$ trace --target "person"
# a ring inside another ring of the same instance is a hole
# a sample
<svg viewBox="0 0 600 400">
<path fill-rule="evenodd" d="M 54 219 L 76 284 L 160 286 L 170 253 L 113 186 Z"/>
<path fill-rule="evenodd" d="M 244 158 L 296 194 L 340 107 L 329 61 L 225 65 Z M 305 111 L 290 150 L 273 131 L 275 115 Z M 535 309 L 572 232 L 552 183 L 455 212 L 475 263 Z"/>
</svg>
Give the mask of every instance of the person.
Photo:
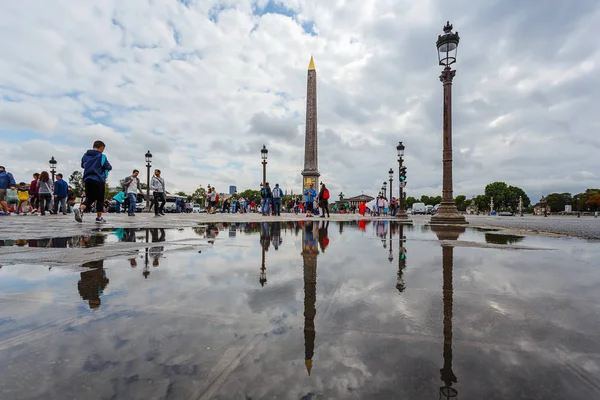
<svg viewBox="0 0 600 400">
<path fill-rule="evenodd" d="M 235 197 L 234 196 L 231 200 L 231 213 L 233 214 L 237 213 L 236 212 L 237 201 Z"/>
<path fill-rule="evenodd" d="M 143 194 L 140 181 L 138 177 L 140 170 L 134 169 L 131 176 L 127 177 L 124 181 L 124 185 L 125 191 L 129 199 L 129 203 L 128 216 L 135 216 L 136 209 L 137 203 L 137 193 Z"/>
<path fill-rule="evenodd" d="M 36 172 L 36 173 L 33 174 L 33 179 L 30 184 L 29 189 L 30 199 L 30 203 L 34 210 L 33 214 L 34 213 L 39 212 L 39 192 L 37 186 L 37 184 L 40 174 Z"/>
<path fill-rule="evenodd" d="M 66 204 L 68 193 L 68 186 L 67 182 L 63 180 L 63 175 L 60 173 L 56 175 L 56 182 L 54 182 L 54 214 L 58 214 L 59 206 L 59 202 L 62 212 L 62 214 L 65 215 L 67 210 Z"/>
<path fill-rule="evenodd" d="M 359 206 L 359 211 L 360 215 L 364 216 L 366 211 L 366 202 L 363 201 Z"/>
<path fill-rule="evenodd" d="M 154 174 L 151 181 L 151 187 L 153 191 L 154 206 L 155 216 L 164 216 L 164 207 L 166 203 L 166 199 L 165 194 L 168 194 L 165 189 L 165 183 L 163 178 L 161 178 L 161 172 L 159 169 L 155 169 Z"/>
<path fill-rule="evenodd" d="M 330 218 L 330 216 L 328 204 L 328 200 L 330 197 L 330 195 L 329 191 L 324 183 L 323 184 L 322 182 L 320 191 L 318 196 L 319 206 L 322 210 L 321 213 L 321 217 L 325 219 L 325 213 L 327 213 L 327 218 Z"/>
<path fill-rule="evenodd" d="M 27 186 L 25 182 L 20 182 L 17 190 L 19 202 L 16 211 L 17 214 L 25 214 L 31 210 L 31 205 L 29 201 L 29 191 Z M 27 207 L 24 211 L 23 209 L 26 205 Z"/>
<path fill-rule="evenodd" d="M 314 188 L 314 184 L 310 184 L 310 187 L 308 188 L 304 191 L 305 201 L 306 217 L 311 217 L 313 216 L 312 211 L 313 213 L 313 203 L 315 198 L 317 194 L 315 189 Z"/>
<path fill-rule="evenodd" d="M 0 215 L 10 215 L 8 203 L 7 205 L 6 200 L 7 190 L 10 189 L 15 190 L 16 186 L 15 180 L 12 174 L 6 171 L 4 166 L 0 166 L 0 206 L 1 210 Z"/>
<path fill-rule="evenodd" d="M 261 194 L 262 207 L 261 211 L 264 217 L 270 214 L 270 209 L 272 197 L 272 192 L 270 187 L 269 182 L 266 182 L 260 192 Z"/>
<path fill-rule="evenodd" d="M 50 208 L 50 204 L 52 196 L 53 190 L 53 183 L 47 171 L 43 171 L 40 175 L 37 185 L 39 194 L 41 215 L 44 216 L 46 211 L 51 212 Z"/>
<path fill-rule="evenodd" d="M 272 192 L 273 210 L 273 215 L 280 216 L 281 206 L 282 202 L 283 192 L 278 183 L 276 183 L 275 187 Z"/>
<path fill-rule="evenodd" d="M 68 186 L 67 199 L 67 212 L 72 212 L 74 204 L 75 204 L 75 194 L 71 186 Z"/>
<path fill-rule="evenodd" d="M 120 190 L 115 196 L 112 197 L 116 204 L 115 207 L 115 212 L 119 214 L 121 211 L 122 205 L 127 197 L 124 191 Z"/>
<path fill-rule="evenodd" d="M 105 185 L 108 174 L 112 169 L 111 165 L 104 154 L 105 146 L 104 142 L 98 140 L 93 143 L 93 148 L 87 151 L 83 156 L 81 162 L 81 166 L 84 170 L 83 177 L 83 181 L 85 189 L 85 200 L 81 207 L 74 211 L 75 220 L 80 223 L 83 222 L 83 213 L 87 208 L 91 208 L 94 203 L 96 203 L 96 218 L 95 222 L 101 224 L 106 223 L 102 215 L 102 206 L 105 195 Z"/>
</svg>

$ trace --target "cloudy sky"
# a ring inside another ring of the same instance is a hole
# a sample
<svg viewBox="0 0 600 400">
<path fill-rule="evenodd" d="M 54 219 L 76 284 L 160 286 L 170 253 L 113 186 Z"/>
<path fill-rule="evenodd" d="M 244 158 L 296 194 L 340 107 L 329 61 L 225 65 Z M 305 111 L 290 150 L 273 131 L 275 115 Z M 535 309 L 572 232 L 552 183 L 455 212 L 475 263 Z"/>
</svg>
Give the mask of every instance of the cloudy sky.
<svg viewBox="0 0 600 400">
<path fill-rule="evenodd" d="M 600 143 L 596 96 L 600 93 L 600 46 L 595 39 L 600 21 L 600 3 L 596 0 L 485 1 L 395 0 L 105 0 L 79 2 L 64 0 L 0 0 L 0 162 L 20 180 L 29 180 L 30 174 L 45 168 L 52 155 L 59 161 L 59 170 L 67 174 L 79 168 L 80 157 L 96 138 L 107 142 L 106 154 L 114 167 L 111 184 L 127 175 L 133 168 L 144 169 L 144 154 L 149 148 L 154 155 L 153 165 L 161 169 L 171 189 L 191 191 L 201 185 L 212 184 L 225 191 L 231 183 L 241 189 L 258 187 L 261 180 L 260 148 L 265 143 L 269 150 L 268 179 L 296 192 L 300 189 L 304 138 L 306 72 L 310 56 L 314 55 L 318 78 L 319 134 L 319 170 L 332 191 L 348 196 L 379 191 L 390 167 L 397 168 L 395 147 L 400 139 L 405 143 L 409 195 L 441 194 L 441 139 L 442 95 L 435 41 L 449 19 L 461 36 L 454 85 L 454 193 L 470 196 L 482 192 L 485 184 L 499 179 L 523 188 L 534 200 L 551 191 L 577 191 L 600 186 Z"/>
</svg>

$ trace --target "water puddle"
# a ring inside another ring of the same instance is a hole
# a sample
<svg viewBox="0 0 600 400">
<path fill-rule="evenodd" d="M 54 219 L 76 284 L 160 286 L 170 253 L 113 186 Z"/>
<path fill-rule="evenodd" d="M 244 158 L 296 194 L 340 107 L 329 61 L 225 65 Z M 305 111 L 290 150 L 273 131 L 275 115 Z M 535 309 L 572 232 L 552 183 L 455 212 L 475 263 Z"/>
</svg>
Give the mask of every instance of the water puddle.
<svg viewBox="0 0 600 400">
<path fill-rule="evenodd" d="M 474 229 L 402 225 L 385 221 L 343 223 L 309 222 L 206 224 L 180 229 L 99 230 L 82 246 L 79 238 L 66 238 L 67 250 L 94 252 L 89 243 L 119 244 L 130 242 L 143 244 L 128 255 L 50 269 L 34 264 L 5 265 L 0 271 L 0 398 L 41 398 L 60 393 L 63 398 L 203 398 L 210 399 L 265 398 L 450 398 L 598 398 L 600 362 L 600 293 L 596 263 L 600 250 L 588 241 L 514 236 Z M 532 245 L 556 249 L 535 252 L 452 246 L 453 241 L 471 240 L 480 243 Z M 200 239 L 205 247 L 180 249 L 170 244 Z"/>
</svg>

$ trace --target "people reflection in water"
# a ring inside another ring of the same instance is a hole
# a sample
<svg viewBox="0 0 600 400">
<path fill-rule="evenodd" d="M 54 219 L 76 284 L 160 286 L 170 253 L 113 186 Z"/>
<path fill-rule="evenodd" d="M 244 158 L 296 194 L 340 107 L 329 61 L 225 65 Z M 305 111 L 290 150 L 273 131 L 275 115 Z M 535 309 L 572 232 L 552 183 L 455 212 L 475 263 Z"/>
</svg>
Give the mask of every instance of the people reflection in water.
<svg viewBox="0 0 600 400">
<path fill-rule="evenodd" d="M 275 250 L 277 251 L 279 247 L 282 243 L 281 232 L 281 222 L 273 222 L 271 228 L 271 242 Z"/>
<path fill-rule="evenodd" d="M 443 352 L 443 368 L 440 369 L 440 378 L 445 385 L 439 388 L 440 399 L 444 398 L 447 399 L 457 397 L 458 393 L 457 389 L 451 386 L 457 383 L 457 378 L 452 369 L 452 329 L 453 307 L 453 252 L 454 248 L 453 244 L 447 242 L 457 240 L 460 234 L 465 231 L 465 227 L 442 227 L 432 226 L 432 230 L 437 234 L 439 240 L 443 240 L 446 242 L 442 246 L 442 273 L 443 281 L 442 285 L 443 293 L 443 335 L 444 339 Z"/>
<path fill-rule="evenodd" d="M 154 246 L 149 249 L 149 256 L 153 259 L 152 263 L 153 267 L 158 267 L 160 262 L 159 261 L 163 254 L 164 250 L 164 246 Z M 159 243 L 165 241 L 165 229 L 159 229 L 155 228 L 151 230 L 152 243 Z"/>
<path fill-rule="evenodd" d="M 85 271 L 80 274 L 80 279 L 78 283 L 78 290 L 81 298 L 88 301 L 90 309 L 96 309 L 100 307 L 101 303 L 101 297 L 105 288 L 108 284 L 110 280 L 106 277 L 106 273 L 103 267 L 104 260 L 89 262 L 82 264 L 82 268 L 91 268 L 91 270 Z"/>
<path fill-rule="evenodd" d="M 319 251 L 315 237 L 315 230 L 318 230 L 318 225 L 309 220 L 303 227 L 302 255 L 303 261 L 304 293 L 304 315 L 305 365 L 308 375 L 310 376 L 313 364 L 314 348 L 316 335 L 314 322 L 316 314 L 317 258 Z M 319 231 L 319 243 L 323 238 L 323 244 L 328 243 L 328 236 L 327 231 L 328 227 L 328 223 L 322 226 L 323 231 Z M 323 249 L 328 246 L 324 244 Z"/>
<path fill-rule="evenodd" d="M 329 244 L 328 230 L 329 228 L 329 221 L 322 221 L 319 227 L 318 233 L 318 237 L 320 249 L 322 253 L 324 253 Z"/>
</svg>

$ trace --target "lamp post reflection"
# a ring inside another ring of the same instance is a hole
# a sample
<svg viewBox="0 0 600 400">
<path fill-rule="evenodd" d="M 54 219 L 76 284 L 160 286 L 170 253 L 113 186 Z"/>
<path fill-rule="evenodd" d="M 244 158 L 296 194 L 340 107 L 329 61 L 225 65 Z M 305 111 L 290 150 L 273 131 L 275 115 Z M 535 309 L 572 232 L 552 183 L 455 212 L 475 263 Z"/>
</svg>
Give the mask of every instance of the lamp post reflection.
<svg viewBox="0 0 600 400">
<path fill-rule="evenodd" d="M 146 229 L 146 243 L 147 245 L 145 249 L 144 264 L 143 272 L 142 273 L 145 279 L 147 279 L 150 273 L 149 271 L 148 262 L 149 249 L 148 245 L 149 241 L 149 229 Z"/>
<path fill-rule="evenodd" d="M 266 260 L 266 254 L 265 254 L 268 250 L 271 242 L 270 233 L 270 224 L 264 221 L 261 225 L 261 233 L 260 237 L 261 249 L 261 270 L 259 278 L 259 281 L 262 287 L 267 283 L 266 268 L 265 262 Z"/>
<path fill-rule="evenodd" d="M 432 226 L 432 229 L 436 234 L 439 240 L 446 241 L 442 246 L 443 304 L 443 334 L 444 338 L 443 353 L 444 362 L 443 367 L 440 371 L 440 378 L 444 384 L 439 390 L 439 397 L 447 399 L 457 397 L 458 393 L 457 389 L 451 386 L 457 382 L 457 378 L 452 369 L 452 329 L 453 307 L 453 253 L 454 245 L 448 241 L 456 241 L 461 233 L 465 232 L 465 227 L 449 226 Z"/>
<path fill-rule="evenodd" d="M 388 260 L 391 264 L 393 261 L 393 246 L 392 241 L 393 231 L 394 226 L 390 221 L 389 238 L 389 249 Z"/>
<path fill-rule="evenodd" d="M 403 277 L 403 273 L 406 266 L 406 249 L 404 245 L 405 238 L 404 237 L 404 225 L 399 223 L 399 251 L 398 262 L 397 281 L 396 288 L 401 294 L 405 289 L 405 285 Z"/>
</svg>

